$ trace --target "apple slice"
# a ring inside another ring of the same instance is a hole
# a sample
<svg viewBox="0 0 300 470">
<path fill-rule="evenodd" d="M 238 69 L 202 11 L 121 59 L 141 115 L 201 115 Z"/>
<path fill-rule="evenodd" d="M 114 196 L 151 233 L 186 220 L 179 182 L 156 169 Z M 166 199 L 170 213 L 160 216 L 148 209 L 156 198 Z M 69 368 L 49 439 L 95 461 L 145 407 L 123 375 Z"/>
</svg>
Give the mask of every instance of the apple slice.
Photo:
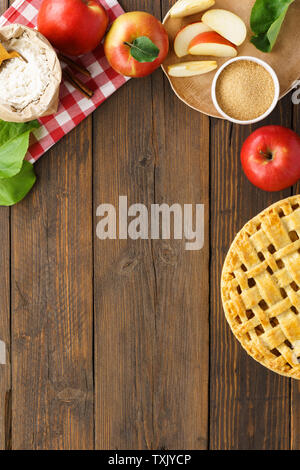
<svg viewBox="0 0 300 470">
<path fill-rule="evenodd" d="M 178 57 L 182 57 L 188 55 L 188 51 L 189 45 L 193 38 L 202 33 L 212 31 L 210 27 L 206 26 L 203 22 L 196 22 L 186 26 L 180 30 L 177 34 L 175 38 L 174 45 L 174 51 Z"/>
<path fill-rule="evenodd" d="M 215 0 L 179 0 L 172 8 L 170 11 L 170 16 L 174 18 L 180 18 L 198 13 L 206 10 L 215 4 Z"/>
<path fill-rule="evenodd" d="M 214 31 L 210 32 L 202 33 L 196 36 L 191 42 L 188 50 L 190 55 L 200 55 L 222 57 L 233 57 L 237 56 L 237 50 L 236 46 L 223 37 Z"/>
<path fill-rule="evenodd" d="M 212 71 L 217 68 L 217 62 L 213 61 L 193 61 L 191 62 L 179 63 L 168 67 L 168 75 L 175 77 L 190 77 L 207 73 Z"/>
<path fill-rule="evenodd" d="M 247 29 L 245 24 L 242 19 L 233 13 L 229 11 L 221 9 L 214 9 L 205 13 L 202 18 L 202 22 L 207 25 L 222 36 L 237 46 L 241 45 L 245 41 L 247 34 Z"/>
</svg>

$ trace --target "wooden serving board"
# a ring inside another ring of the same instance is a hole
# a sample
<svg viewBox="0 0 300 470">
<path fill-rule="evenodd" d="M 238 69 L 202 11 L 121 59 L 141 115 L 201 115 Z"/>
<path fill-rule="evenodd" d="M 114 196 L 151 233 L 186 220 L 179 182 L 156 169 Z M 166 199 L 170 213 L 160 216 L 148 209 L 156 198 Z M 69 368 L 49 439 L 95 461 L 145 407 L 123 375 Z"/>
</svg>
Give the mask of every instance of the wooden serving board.
<svg viewBox="0 0 300 470">
<path fill-rule="evenodd" d="M 264 53 L 259 51 L 250 41 L 252 35 L 250 27 L 250 16 L 255 0 L 217 0 L 214 8 L 222 8 L 233 12 L 241 17 L 244 21 L 247 27 L 248 33 L 246 41 L 238 49 L 238 56 L 251 56 L 259 58 L 267 62 L 277 73 L 281 87 L 280 98 L 286 95 L 291 89 L 300 76 L 300 1 L 296 0 L 291 6 L 288 12 L 275 47 L 271 53 Z M 179 78 L 169 77 L 167 70 L 168 65 L 191 60 L 205 60 L 216 59 L 220 66 L 229 59 L 223 58 L 214 58 L 199 56 L 187 56 L 180 59 L 176 56 L 173 46 L 175 36 L 180 29 L 186 25 L 196 21 L 200 21 L 204 13 L 202 13 L 184 18 L 171 18 L 168 12 L 163 22 L 170 38 L 170 51 L 166 60 L 163 65 L 163 69 L 167 76 L 174 91 L 180 99 L 193 109 L 213 117 L 221 117 L 216 110 L 211 99 L 211 86 L 216 70 L 210 73 L 205 75 L 188 78 Z"/>
</svg>

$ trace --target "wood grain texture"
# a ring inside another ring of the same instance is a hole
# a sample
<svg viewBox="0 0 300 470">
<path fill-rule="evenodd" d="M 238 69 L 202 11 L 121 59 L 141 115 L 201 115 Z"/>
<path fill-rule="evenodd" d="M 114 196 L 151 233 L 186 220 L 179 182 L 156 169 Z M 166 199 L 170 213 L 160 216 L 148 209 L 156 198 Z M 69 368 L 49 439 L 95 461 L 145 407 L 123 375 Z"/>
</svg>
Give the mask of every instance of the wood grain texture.
<svg viewBox="0 0 300 470">
<path fill-rule="evenodd" d="M 300 385 L 268 371 L 248 356 L 234 338 L 226 322 L 221 304 L 219 286 L 222 265 L 229 247 L 236 233 L 248 220 L 270 204 L 291 194 L 291 190 L 273 194 L 264 193 L 250 184 L 242 172 L 239 157 L 242 141 L 257 127 L 238 127 L 222 121 L 210 120 L 185 106 L 174 95 L 163 73 L 159 70 L 149 78 L 131 81 L 119 90 L 93 114 L 45 155 L 35 166 L 39 181 L 29 196 L 11 210 L 0 207 L 0 261 L 3 274 L 0 290 L 0 340 L 6 341 L 8 364 L 0 367 L 0 448 L 29 449 L 300 449 Z M 107 202 L 118 208 L 118 197 L 128 195 L 128 204 L 143 203 L 149 208 L 152 203 L 205 204 L 205 248 L 199 252 L 186 252 L 182 241 L 120 240 L 100 241 L 96 236 L 96 207 Z M 292 125 L 300 133 L 300 108 L 295 106 L 293 111 L 289 95 L 265 123 Z M 144 10 L 163 17 L 174 1 L 122 0 L 125 10 Z M 293 188 L 294 193 L 300 193 L 300 184 Z M 8 2 L 0 0 L 0 10 Z"/>
<path fill-rule="evenodd" d="M 43 157 L 35 167 L 39 180 L 35 188 L 23 202 L 12 209 L 12 355 L 13 381 L 12 410 L 12 443 L 14 449 L 92 449 L 94 445 L 93 404 L 93 362 L 92 358 L 93 342 L 92 247 L 91 237 L 92 227 L 92 184 L 91 119 L 87 119 Z"/>
<path fill-rule="evenodd" d="M 156 331 L 156 380 L 154 408 L 157 433 L 157 447 L 169 449 L 206 449 L 208 445 L 208 406 L 209 338 L 209 207 L 209 118 L 185 106 L 170 90 L 169 82 L 164 76 L 164 88 L 160 83 L 160 75 L 156 74 L 153 79 L 154 122 L 158 156 L 155 171 L 155 199 L 157 203 L 201 204 L 205 204 L 205 245 L 201 251 L 185 251 L 185 242 L 171 241 L 166 244 L 162 241 L 154 242 L 154 252 L 156 267 L 157 293 Z M 162 18 L 174 2 L 162 1 Z"/>
<path fill-rule="evenodd" d="M 1 279 L 0 288 L 0 341 L 5 342 L 6 358 L 6 364 L 2 364 L 0 359 L 0 450 L 7 449 L 11 447 L 11 430 L 10 407 L 10 396 L 11 398 L 10 387 L 11 372 L 10 365 L 10 208 L 0 207 L 0 237 L 1 241 L 0 252 Z M 0 0 L 0 15 L 6 10 L 8 2 L 7 0 Z"/>
<path fill-rule="evenodd" d="M 135 241 L 101 241 L 95 238 L 95 376 L 96 398 L 95 404 L 96 438 L 96 449 L 114 449 L 151 448 L 153 440 L 151 403 L 154 312 L 151 294 L 154 289 L 154 277 L 151 259 L 151 247 L 149 243 Z M 152 174 L 143 168 L 140 163 L 144 157 L 151 158 L 151 152 L 149 127 L 146 121 L 151 113 L 150 82 L 146 81 L 131 89 L 127 84 L 111 101 L 115 103 L 115 111 L 105 103 L 100 111 L 102 124 L 95 135 L 94 185 L 95 205 L 94 213 L 98 204 L 109 203 L 118 208 L 118 195 L 128 195 L 128 205 L 144 200 L 146 204 L 151 197 L 151 186 Z M 137 129 L 136 134 L 131 133 L 131 144 L 126 131 L 132 126 Z M 140 112 L 135 110 L 137 99 L 141 107 Z M 133 105 L 127 108 L 128 99 Z M 140 179 L 135 176 L 141 174 Z"/>
<path fill-rule="evenodd" d="M 155 307 L 153 300 L 155 289 L 155 280 L 150 241 L 114 240 L 101 241 L 95 237 L 94 260 L 95 370 L 95 423 L 96 449 L 149 449 L 153 447 L 154 439 L 152 408 L 154 353 Z M 94 113 L 94 214 L 99 204 L 109 203 L 118 209 L 118 196 L 128 196 L 128 205 L 143 202 L 148 205 L 154 200 L 153 185 L 153 163 L 155 156 L 153 145 L 152 124 L 153 115 L 152 110 L 151 77 L 145 79 L 133 81 L 124 86 Z M 147 1 L 122 2 L 124 9 L 152 11 L 152 2 Z M 99 219 L 95 219 L 94 233 Z"/>
<path fill-rule="evenodd" d="M 294 450 L 300 450 L 300 381 L 292 381 L 291 386 L 291 448 Z M 293 106 L 293 127 L 296 132 L 300 135 L 300 104 Z M 300 182 L 297 183 L 293 189 L 293 194 L 300 194 Z M 297 92 L 295 98 L 299 99 L 299 86 Z"/>
<path fill-rule="evenodd" d="M 11 445 L 11 419 L 10 415 L 11 401 L 10 383 L 11 379 L 10 356 L 10 209 L 1 207 L 0 210 L 0 235 L 1 239 L 0 254 L 0 264 L 2 272 L 1 276 L 0 293 L 0 339 L 1 343 L 0 347 L 1 351 L 0 360 L 0 450 L 9 449 Z M 5 351 L 3 358 L 3 347 Z"/>
<path fill-rule="evenodd" d="M 207 446 L 208 338 L 208 253 L 186 254 L 183 243 L 156 241 L 100 241 L 95 238 L 95 339 L 96 405 L 96 448 L 144 449 L 149 448 L 202 448 Z M 208 203 L 208 188 L 202 185 L 208 166 L 208 120 L 184 107 L 169 91 L 164 100 L 164 80 L 161 70 L 151 77 L 129 83 L 95 114 L 96 123 L 101 122 L 101 126 L 94 124 L 94 201 L 96 206 L 101 203 L 111 203 L 118 208 L 118 195 L 128 195 L 128 205 L 138 202 L 143 203 L 149 208 L 151 203 Z M 136 2 L 122 2 L 125 8 L 146 10 L 160 16 L 159 4 L 150 1 Z M 201 146 L 204 153 L 199 167 Z"/>
<path fill-rule="evenodd" d="M 1 276 L 0 293 L 0 340 L 2 344 L 0 346 L 1 350 L 0 363 L 0 450 L 6 449 L 10 447 L 10 434 L 11 430 L 10 409 L 10 381 L 11 377 L 10 360 L 10 214 L 9 208 L 0 207 L 0 235 L 1 239 L 0 254 L 0 264 L 2 272 Z M 3 348 L 5 348 L 5 357 L 2 357 Z"/>
<path fill-rule="evenodd" d="M 269 205 L 291 194 L 291 190 L 269 194 L 254 187 L 245 177 L 241 167 L 239 154 L 243 142 L 254 129 L 263 125 L 271 124 L 291 125 L 291 110 L 290 97 L 286 97 L 268 120 L 254 127 L 233 126 L 229 123 L 213 120 L 211 124 L 211 218 L 210 222 L 211 232 L 211 330 L 210 358 L 211 362 L 210 383 L 210 449 L 290 449 L 290 381 L 267 370 L 250 358 L 234 338 L 226 322 L 220 299 L 220 279 L 222 266 L 229 247 L 235 235 L 247 221 Z"/>
<path fill-rule="evenodd" d="M 155 274 L 153 266 L 151 241 L 101 241 L 95 238 L 95 384 L 96 390 L 95 413 L 96 448 L 149 449 L 154 446 L 153 412 L 153 380 L 155 340 L 154 336 L 155 326 Z M 128 195 L 128 205 L 141 202 L 149 206 L 154 200 L 154 184 L 153 169 L 155 158 L 152 122 L 153 118 L 151 77 L 141 80 L 132 81 L 125 86 L 95 113 L 94 134 L 94 199 L 95 207 L 102 203 L 111 203 L 118 209 L 118 196 Z M 148 1 L 122 2 L 124 9 L 153 11 L 153 2 Z"/>
</svg>

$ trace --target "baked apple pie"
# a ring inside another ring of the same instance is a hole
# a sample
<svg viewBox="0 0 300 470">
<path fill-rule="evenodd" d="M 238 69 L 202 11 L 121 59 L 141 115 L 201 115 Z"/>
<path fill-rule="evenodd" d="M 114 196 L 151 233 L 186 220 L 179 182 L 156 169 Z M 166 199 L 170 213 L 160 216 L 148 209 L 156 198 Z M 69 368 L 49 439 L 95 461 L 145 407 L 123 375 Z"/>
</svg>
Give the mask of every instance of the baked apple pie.
<svg viewBox="0 0 300 470">
<path fill-rule="evenodd" d="M 277 203 L 267 209 L 246 224 L 236 237 L 229 251 L 223 269 L 221 285 L 223 304 L 227 320 L 234 334 L 248 353 L 256 360 L 268 368 L 282 375 L 300 380 L 300 194 Z"/>
</svg>

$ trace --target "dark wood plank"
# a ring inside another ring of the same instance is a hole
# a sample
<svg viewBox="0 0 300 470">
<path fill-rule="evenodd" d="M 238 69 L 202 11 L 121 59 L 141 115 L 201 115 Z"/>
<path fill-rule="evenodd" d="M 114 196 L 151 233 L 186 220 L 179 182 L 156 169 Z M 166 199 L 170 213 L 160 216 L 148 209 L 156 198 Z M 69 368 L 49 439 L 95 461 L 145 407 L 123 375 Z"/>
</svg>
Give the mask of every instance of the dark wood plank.
<svg viewBox="0 0 300 470">
<path fill-rule="evenodd" d="M 10 358 L 10 220 L 9 209 L 0 207 L 0 235 L 1 239 L 0 256 L 0 263 L 2 271 L 0 289 L 0 449 L 10 448 L 10 434 L 11 430 L 10 409 L 10 381 L 11 377 Z"/>
<path fill-rule="evenodd" d="M 12 444 L 14 449 L 92 449 L 94 445 L 93 406 L 93 343 L 92 240 L 92 122 L 90 117 L 43 157 L 35 166 L 39 181 L 29 196 L 12 210 L 12 359 L 13 377 Z"/>
<path fill-rule="evenodd" d="M 211 135 L 211 241 L 212 245 L 211 260 L 211 337 L 210 357 L 211 361 L 210 386 L 210 448 L 215 449 L 288 449 L 290 445 L 290 389 L 289 380 L 273 373 L 264 368 L 247 355 L 234 338 L 226 322 L 220 299 L 220 279 L 222 266 L 229 247 L 237 231 L 251 218 L 272 203 L 290 195 L 290 190 L 272 194 L 265 193 L 251 185 L 242 172 L 239 154 L 242 143 L 254 128 L 250 127 L 233 126 L 222 121 L 212 120 Z M 286 97 L 268 120 L 256 126 L 271 124 L 291 125 L 291 111 L 290 98 Z"/>
<path fill-rule="evenodd" d="M 206 449 L 300 449 L 299 384 L 280 377 L 268 371 L 248 357 L 233 337 L 225 320 L 219 296 L 219 281 L 223 261 L 235 234 L 247 220 L 271 203 L 289 195 L 290 191 L 270 195 L 253 188 L 242 173 L 238 154 L 243 141 L 252 129 L 237 127 L 215 120 L 211 122 L 211 168 L 209 168 L 209 120 L 186 107 L 174 96 L 159 70 L 152 77 L 128 83 L 98 110 L 93 116 L 94 138 L 94 206 L 92 200 L 92 118 L 86 121 L 45 156 L 36 166 L 39 182 L 29 197 L 12 210 L 12 376 L 12 447 L 17 449 L 89 449 L 94 447 L 94 418 L 95 422 L 95 446 L 99 449 Z M 95 237 L 97 218 L 92 229 L 92 213 L 100 203 L 112 203 L 117 209 L 119 195 L 127 195 L 129 205 L 133 203 L 201 203 L 205 204 L 206 245 L 201 252 L 185 252 L 183 242 L 165 241 L 100 241 Z M 1 208 L 0 213 L 1 240 L 0 259 L 4 277 L 0 292 L 0 340 L 6 341 L 9 361 L 10 327 L 9 209 Z M 0 448 L 10 448 L 10 367 L 0 365 Z M 124 9 L 149 11 L 158 16 L 166 12 L 173 1 L 151 2 L 147 0 L 123 0 Z M 290 98 L 286 98 L 268 122 L 290 126 L 292 121 Z M 93 252 L 91 242 L 94 235 L 95 413 L 93 417 L 93 288 Z M 209 240 L 211 240 L 210 280 L 211 284 L 210 349 L 210 424 L 208 420 L 209 352 Z M 293 125 L 300 132 L 299 110 L 295 108 Z M 209 194 L 212 200 L 209 222 Z"/>
<path fill-rule="evenodd" d="M 294 450 L 300 450 L 300 381 L 292 381 L 291 388 L 291 448 Z M 296 132 L 300 135 L 300 105 L 294 105 L 293 108 L 293 127 Z M 300 194 L 300 182 L 293 187 L 293 194 Z"/>
<path fill-rule="evenodd" d="M 186 253 L 181 242 L 121 241 L 101 241 L 95 238 L 95 338 L 96 404 L 96 448 L 144 449 L 149 448 L 205 448 L 207 444 L 208 340 L 208 246 L 202 253 Z M 128 195 L 128 205 L 139 202 L 150 208 L 150 203 L 205 203 L 208 211 L 208 120 L 191 111 L 178 101 L 164 81 L 161 70 L 151 77 L 130 82 L 107 102 L 95 115 L 94 206 L 109 202 L 118 208 L 118 195 Z M 160 15 L 159 2 L 142 1 L 136 2 L 122 2 L 125 8 L 144 10 Z M 198 153 L 202 146 L 203 154 Z"/>
<path fill-rule="evenodd" d="M 95 415 L 96 449 L 145 449 L 153 447 L 154 437 L 152 411 L 153 368 L 155 317 L 155 306 L 153 301 L 155 289 L 155 280 L 150 241 L 112 240 L 101 241 L 95 237 L 94 305 L 95 319 Z M 118 196 L 128 196 L 128 205 L 140 202 L 149 205 L 153 202 L 153 162 L 155 158 L 152 130 L 151 78 L 131 81 L 115 94 L 94 113 L 94 214 L 99 204 L 109 203 L 118 208 Z M 153 11 L 153 2 L 146 0 L 140 1 L 122 1 L 124 9 Z"/>
<path fill-rule="evenodd" d="M 155 169 L 155 199 L 157 203 L 201 204 L 205 204 L 205 245 L 201 251 L 185 251 L 185 242 L 177 241 L 157 241 L 153 243 L 157 285 L 155 378 L 154 413 L 154 422 L 156 426 L 156 440 L 157 448 L 175 449 L 206 449 L 208 445 L 208 380 L 209 358 L 209 162 L 209 118 L 190 109 L 178 99 L 172 91 L 166 78 L 162 88 L 160 75 L 156 73 L 153 77 L 154 125 L 154 134 L 157 138 L 157 157 Z M 162 1 L 162 16 L 163 18 L 174 1 Z"/>
<path fill-rule="evenodd" d="M 1 340 L 0 349 L 1 350 L 0 357 L 0 449 L 10 448 L 10 430 L 11 426 L 10 417 L 10 377 L 11 373 L 10 366 L 10 208 L 0 207 L 0 235 L 1 239 L 0 256 L 0 263 L 2 274 L 0 288 L 0 342 Z M 8 0 L 0 0 L 0 16 L 7 8 L 8 4 Z M 5 357 L 3 357 L 3 348 L 5 348 Z"/>
</svg>

